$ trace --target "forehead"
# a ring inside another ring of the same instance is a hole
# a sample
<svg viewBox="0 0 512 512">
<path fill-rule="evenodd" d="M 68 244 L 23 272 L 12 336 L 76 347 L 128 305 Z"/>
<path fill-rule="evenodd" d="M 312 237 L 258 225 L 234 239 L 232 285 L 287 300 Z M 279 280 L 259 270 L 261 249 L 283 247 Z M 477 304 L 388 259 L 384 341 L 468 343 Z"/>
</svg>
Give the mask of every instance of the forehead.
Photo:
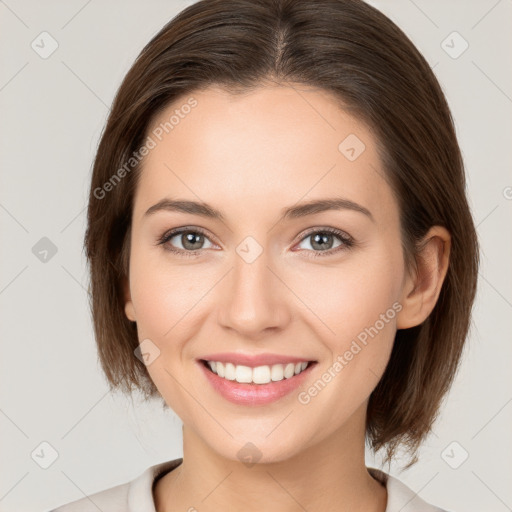
<svg viewBox="0 0 512 512">
<path fill-rule="evenodd" d="M 236 216 L 248 210 L 281 210 L 284 205 L 291 205 L 301 200 L 340 196 L 362 204 L 374 212 L 394 206 L 391 191 L 383 176 L 375 140 L 366 125 L 342 109 L 336 98 L 324 91 L 296 85 L 292 86 L 263 86 L 246 93 L 234 95 L 214 86 L 182 97 L 171 104 L 154 119 L 148 131 L 155 144 L 143 161 L 142 172 L 136 195 L 135 210 L 145 210 L 164 197 L 202 200 Z"/>
</svg>

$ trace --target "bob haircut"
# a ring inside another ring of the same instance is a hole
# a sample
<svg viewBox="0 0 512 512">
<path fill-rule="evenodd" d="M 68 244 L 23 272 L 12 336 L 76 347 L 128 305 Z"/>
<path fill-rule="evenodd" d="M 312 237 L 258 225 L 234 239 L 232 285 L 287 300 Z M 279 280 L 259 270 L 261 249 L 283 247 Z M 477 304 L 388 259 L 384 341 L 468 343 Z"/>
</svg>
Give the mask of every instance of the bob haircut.
<svg viewBox="0 0 512 512">
<path fill-rule="evenodd" d="M 452 238 L 449 267 L 435 308 L 421 325 L 397 331 L 391 356 L 382 378 L 370 396 L 366 423 L 366 442 L 375 451 L 385 447 L 385 460 L 390 463 L 398 447 L 403 446 L 413 456 L 407 467 L 417 462 L 417 451 L 438 416 L 440 405 L 456 374 L 471 321 L 471 312 L 477 285 L 479 250 L 476 231 L 466 197 L 464 166 L 450 111 L 440 85 L 427 62 L 410 40 L 390 19 L 361 0 L 202 0 L 185 8 L 162 28 L 142 50 L 120 86 L 99 143 L 92 174 L 84 248 L 90 268 L 90 305 L 101 366 L 112 391 L 143 391 L 146 399 L 160 396 L 142 361 L 133 354 L 138 346 L 136 324 L 125 317 L 123 288 L 128 278 L 133 200 L 143 163 L 144 147 L 152 121 L 168 105 L 212 85 L 221 86 L 230 94 L 240 94 L 266 84 L 301 84 L 330 92 L 342 108 L 363 122 L 373 132 L 386 178 L 399 205 L 403 257 L 408 271 L 415 271 L 420 240 L 434 224 L 446 227 Z"/>
</svg>

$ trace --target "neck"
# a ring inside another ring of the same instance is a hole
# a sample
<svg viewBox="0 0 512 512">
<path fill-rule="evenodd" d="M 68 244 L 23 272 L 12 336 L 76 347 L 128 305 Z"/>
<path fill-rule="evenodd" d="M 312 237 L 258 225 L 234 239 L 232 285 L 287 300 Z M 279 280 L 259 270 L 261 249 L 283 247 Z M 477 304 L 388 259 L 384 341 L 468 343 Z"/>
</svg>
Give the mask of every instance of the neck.
<svg viewBox="0 0 512 512">
<path fill-rule="evenodd" d="M 335 510 L 339 512 L 359 511 L 372 512 L 386 512 L 387 490 L 368 473 L 364 460 L 364 430 L 355 427 L 352 416 L 352 422 L 320 442 L 283 461 L 271 463 L 249 465 L 223 457 L 209 447 L 189 428 L 183 427 L 183 442 L 184 452 L 182 464 L 159 480 L 153 489 L 157 512 L 173 512 L 179 510 L 204 511 L 233 510 L 277 512 L 295 512 L 301 508 L 310 512 Z M 363 432 L 362 436 L 354 437 L 356 432 Z"/>
</svg>

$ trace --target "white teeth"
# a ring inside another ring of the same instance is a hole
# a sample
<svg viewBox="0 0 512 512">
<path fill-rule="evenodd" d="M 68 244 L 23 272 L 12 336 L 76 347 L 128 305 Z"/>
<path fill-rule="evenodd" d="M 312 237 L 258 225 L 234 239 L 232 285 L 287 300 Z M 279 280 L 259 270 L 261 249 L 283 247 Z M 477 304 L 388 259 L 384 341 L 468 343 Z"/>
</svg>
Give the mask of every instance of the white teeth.
<svg viewBox="0 0 512 512">
<path fill-rule="evenodd" d="M 284 369 L 284 377 L 287 378 L 291 378 L 294 374 L 295 365 L 292 363 L 288 363 Z"/>
<path fill-rule="evenodd" d="M 283 380 L 284 376 L 284 370 L 283 365 L 279 364 L 275 365 L 273 365 L 271 369 L 271 380 L 274 381 L 278 381 Z"/>
<path fill-rule="evenodd" d="M 269 366 L 260 366 L 252 369 L 252 382 L 259 384 L 265 384 L 271 382 L 271 370 Z"/>
<path fill-rule="evenodd" d="M 237 365 L 235 368 L 235 378 L 237 382 L 242 383 L 248 383 L 252 382 L 252 369 L 249 367 L 241 365 Z"/>
<path fill-rule="evenodd" d="M 225 378 L 228 380 L 235 380 L 236 378 L 236 371 L 235 366 L 231 363 L 226 363 L 225 366 Z"/>
<path fill-rule="evenodd" d="M 207 361 L 209 368 L 220 377 L 233 381 L 235 380 L 240 383 L 266 384 L 272 381 L 279 381 L 290 378 L 304 371 L 308 366 L 308 362 L 290 363 L 286 364 L 264 365 L 253 368 L 242 365 L 235 365 L 232 363 L 226 363 L 211 361 Z"/>
</svg>

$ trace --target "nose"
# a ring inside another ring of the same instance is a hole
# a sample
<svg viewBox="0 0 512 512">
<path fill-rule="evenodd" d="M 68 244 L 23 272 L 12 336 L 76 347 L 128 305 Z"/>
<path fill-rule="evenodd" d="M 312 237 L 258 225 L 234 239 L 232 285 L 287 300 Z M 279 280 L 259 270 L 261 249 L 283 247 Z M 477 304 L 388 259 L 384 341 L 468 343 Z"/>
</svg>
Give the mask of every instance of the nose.
<svg viewBox="0 0 512 512">
<path fill-rule="evenodd" d="M 272 332 L 284 329 L 291 317 L 289 306 L 287 300 L 292 294 L 269 264 L 270 260 L 265 251 L 254 261 L 249 263 L 237 254 L 234 261 L 234 267 L 224 281 L 219 306 L 218 321 L 222 327 L 235 331 L 238 337 L 259 339 Z"/>
</svg>

